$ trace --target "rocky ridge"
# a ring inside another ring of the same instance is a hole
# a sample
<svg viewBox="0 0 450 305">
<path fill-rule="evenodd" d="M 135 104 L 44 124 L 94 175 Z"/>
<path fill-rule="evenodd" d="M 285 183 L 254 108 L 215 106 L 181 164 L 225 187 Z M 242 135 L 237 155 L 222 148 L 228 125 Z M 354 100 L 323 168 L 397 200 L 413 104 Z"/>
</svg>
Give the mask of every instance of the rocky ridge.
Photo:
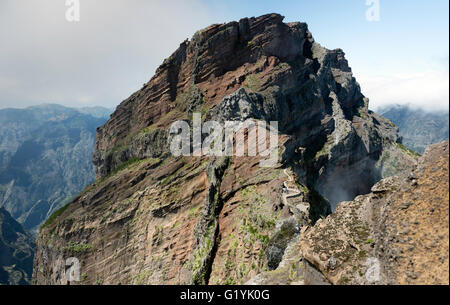
<svg viewBox="0 0 450 305">
<path fill-rule="evenodd" d="M 449 139 L 449 114 L 448 110 L 439 112 L 435 111 L 428 111 L 425 109 L 416 109 L 408 105 L 394 105 L 385 107 L 379 110 L 379 113 L 383 116 L 389 119 L 398 126 L 403 139 L 403 144 L 408 148 L 421 154 L 423 154 L 425 150 L 429 145 L 441 142 Z"/>
<path fill-rule="evenodd" d="M 339 202 L 367 192 L 383 175 L 401 172 L 414 166 L 418 156 L 400 148 L 401 139 L 395 126 L 389 121 L 368 110 L 368 99 L 364 97 L 341 50 L 328 50 L 315 42 L 305 23 L 283 23 L 280 15 L 271 14 L 253 18 L 245 18 L 237 22 L 213 25 L 196 33 L 191 40 L 187 40 L 158 68 L 154 77 L 140 90 L 121 103 L 106 124 L 99 128 L 93 160 L 98 178 L 41 229 L 37 243 L 34 271 L 34 282 L 40 284 L 59 284 L 63 278 L 60 263 L 64 258 L 76 256 L 82 263 L 81 284 L 243 284 L 259 274 L 289 267 L 282 258 L 295 254 L 295 243 L 302 227 L 313 224 L 330 213 Z M 218 121 L 251 119 L 279 122 L 279 162 L 272 168 L 259 167 L 260 157 L 172 157 L 168 147 L 168 129 L 171 123 L 180 119 L 191 122 L 193 112 L 201 112 L 203 121 L 214 119 Z M 294 271 L 288 282 L 299 283 L 301 273 Z M 298 189 L 294 196 L 284 196 L 283 188 Z"/>
</svg>

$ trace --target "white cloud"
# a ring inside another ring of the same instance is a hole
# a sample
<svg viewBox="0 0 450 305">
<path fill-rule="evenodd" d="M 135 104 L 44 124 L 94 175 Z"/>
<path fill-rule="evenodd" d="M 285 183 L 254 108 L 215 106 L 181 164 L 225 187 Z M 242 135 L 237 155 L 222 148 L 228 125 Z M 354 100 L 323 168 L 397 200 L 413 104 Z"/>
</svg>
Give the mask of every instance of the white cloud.
<svg viewBox="0 0 450 305">
<path fill-rule="evenodd" d="M 210 24 L 210 14 L 201 4 L 200 0 L 185 1 L 179 0 L 166 1 L 128 0 L 81 0 L 81 20 L 77 23 L 68 23 L 65 18 L 66 8 L 64 0 L 36 0 L 30 1 L 0 0 L 0 107 L 20 107 L 40 103 L 52 102 L 74 106 L 81 106 L 91 104 L 116 105 L 148 81 L 159 64 L 175 50 L 183 40 L 193 35 L 195 31 Z"/>
<path fill-rule="evenodd" d="M 442 70 L 429 70 L 424 72 L 403 74 L 378 75 L 362 74 L 357 76 L 357 81 L 360 83 L 362 92 L 370 100 L 369 105 L 370 108 L 376 110 L 383 106 L 395 104 L 406 105 L 406 104 L 426 110 L 434 111 L 439 110 L 449 110 L 449 75 L 448 71 Z"/>
</svg>

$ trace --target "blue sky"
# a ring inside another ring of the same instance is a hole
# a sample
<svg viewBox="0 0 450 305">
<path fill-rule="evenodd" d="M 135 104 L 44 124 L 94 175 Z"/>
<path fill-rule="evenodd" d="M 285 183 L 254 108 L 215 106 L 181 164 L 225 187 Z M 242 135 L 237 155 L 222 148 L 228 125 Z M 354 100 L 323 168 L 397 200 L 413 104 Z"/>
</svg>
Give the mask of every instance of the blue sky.
<svg viewBox="0 0 450 305">
<path fill-rule="evenodd" d="M 214 23 L 220 23 L 275 12 L 286 16 L 285 21 L 306 21 L 316 41 L 329 49 L 338 48 L 343 49 L 364 94 L 370 98 L 372 109 L 391 103 L 411 104 L 427 109 L 448 109 L 449 4 L 447 0 L 380 0 L 380 21 L 366 21 L 367 0 L 285 0 L 281 1 L 259 0 L 238 1 L 198 0 L 183 1 L 179 0 L 154 1 L 142 0 L 81 0 L 80 23 L 70 23 L 66 22 L 64 0 L 0 0 L 0 38 L 4 43 L 0 49 L 0 107 L 23 107 L 36 104 L 52 102 L 72 106 L 104 105 L 110 107 L 115 106 L 150 79 L 158 65 L 176 49 L 180 42 L 189 37 L 197 30 Z"/>
<path fill-rule="evenodd" d="M 316 40 L 328 48 L 343 48 L 353 65 L 375 69 L 391 70 L 394 66 L 413 71 L 417 68 L 425 68 L 433 61 L 437 61 L 448 58 L 448 42 L 449 2 L 445 0 L 380 0 L 380 22 L 367 22 L 365 15 L 366 11 L 369 7 L 364 0 L 323 0 L 305 1 L 297 0 L 271 1 L 267 0 L 253 1 L 229 1 L 205 0 L 204 2 L 211 10 L 216 11 L 219 19 L 226 21 L 235 20 L 247 16 L 255 16 L 270 12 L 276 12 L 286 16 L 285 21 L 302 21 L 307 23 Z"/>
</svg>

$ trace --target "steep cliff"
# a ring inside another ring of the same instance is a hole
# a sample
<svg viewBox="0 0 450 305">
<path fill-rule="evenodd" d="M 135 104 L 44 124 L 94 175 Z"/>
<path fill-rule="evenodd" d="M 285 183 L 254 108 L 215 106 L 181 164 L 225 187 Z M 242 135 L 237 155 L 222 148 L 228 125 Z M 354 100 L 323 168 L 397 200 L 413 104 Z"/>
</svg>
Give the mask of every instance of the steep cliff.
<svg viewBox="0 0 450 305">
<path fill-rule="evenodd" d="M 404 171 L 414 165 L 417 157 L 409 151 L 401 149 L 398 129 L 389 121 L 368 110 L 368 99 L 363 96 L 341 50 L 327 50 L 314 41 L 305 23 L 283 23 L 281 15 L 271 14 L 230 23 L 213 25 L 196 33 L 191 40 L 186 41 L 158 68 L 154 77 L 140 90 L 121 103 L 106 124 L 97 130 L 97 141 L 93 159 L 98 179 L 62 210 L 52 217 L 41 230 L 37 243 L 34 272 L 34 283 L 60 284 L 62 277 L 60 262 L 75 255 L 82 263 L 81 284 L 172 284 L 181 283 L 204 284 L 225 284 L 244 283 L 262 272 L 277 269 L 304 225 L 313 224 L 330 213 L 340 201 L 353 199 L 355 195 L 369 192 L 372 185 L 385 175 Z M 203 121 L 240 121 L 250 118 L 261 121 L 279 121 L 278 162 L 272 167 L 259 167 L 261 156 L 225 157 L 175 157 L 170 154 L 168 139 L 169 126 L 176 120 L 185 120 L 192 123 L 194 112 L 200 112 Z"/>
</svg>

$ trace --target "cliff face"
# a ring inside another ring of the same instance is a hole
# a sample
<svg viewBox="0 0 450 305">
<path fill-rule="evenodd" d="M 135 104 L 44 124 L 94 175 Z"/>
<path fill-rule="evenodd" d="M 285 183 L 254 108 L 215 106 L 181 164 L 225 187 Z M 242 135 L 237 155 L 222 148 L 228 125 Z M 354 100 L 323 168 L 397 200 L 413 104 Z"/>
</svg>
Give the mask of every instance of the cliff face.
<svg viewBox="0 0 450 305">
<path fill-rule="evenodd" d="M 412 172 L 384 179 L 373 186 L 371 193 L 356 197 L 354 201 L 341 203 L 335 213 L 316 223 L 314 227 L 305 228 L 301 235 L 299 245 L 307 267 L 320 270 L 326 281 L 336 284 L 449 284 L 449 197 L 448 186 L 449 146 L 448 141 L 443 143 L 430 146 L 420 160 L 418 165 Z M 314 281 L 311 277 L 312 272 L 305 272 L 305 282 Z"/>
<path fill-rule="evenodd" d="M 243 283 L 262 272 L 279 268 L 283 256 L 293 252 L 292 241 L 298 237 L 300 227 L 314 222 L 330 213 L 338 202 L 366 192 L 384 175 L 404 171 L 415 164 L 417 156 L 401 148 L 397 128 L 389 121 L 368 110 L 368 100 L 361 93 L 341 50 L 327 50 L 315 42 L 304 23 L 282 23 L 283 16 L 272 14 L 209 27 L 196 33 L 190 41 L 186 41 L 158 68 L 154 77 L 140 90 L 119 105 L 108 122 L 97 130 L 97 141 L 93 159 L 98 179 L 48 222 L 41 231 L 37 242 L 34 275 L 35 283 L 61 283 L 62 277 L 60 262 L 73 255 L 82 262 L 81 283 L 173 284 L 178 283 L 212 284 Z M 168 147 L 168 130 L 171 123 L 179 119 L 191 121 L 193 112 L 200 112 L 203 120 L 223 121 L 252 119 L 279 122 L 278 162 L 273 168 L 259 167 L 260 157 L 172 157 Z"/>
</svg>

